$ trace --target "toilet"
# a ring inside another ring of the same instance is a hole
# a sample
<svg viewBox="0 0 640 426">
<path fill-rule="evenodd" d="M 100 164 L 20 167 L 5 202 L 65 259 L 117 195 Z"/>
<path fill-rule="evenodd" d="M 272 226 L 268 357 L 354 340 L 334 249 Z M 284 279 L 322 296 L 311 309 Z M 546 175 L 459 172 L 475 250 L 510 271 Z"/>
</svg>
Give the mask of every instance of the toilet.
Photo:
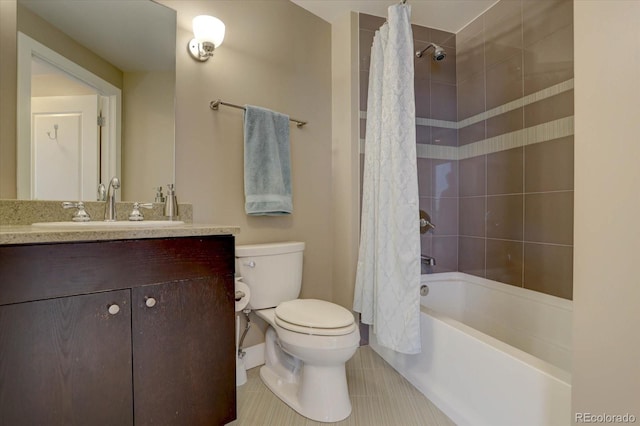
<svg viewBox="0 0 640 426">
<path fill-rule="evenodd" d="M 269 324 L 265 336 L 265 365 L 260 368 L 261 379 L 275 395 L 300 414 L 315 421 L 326 422 L 336 422 L 347 418 L 352 411 L 347 386 L 345 364 L 354 354 L 359 344 L 359 330 L 350 311 L 336 304 L 316 299 L 298 299 L 301 287 L 304 242 L 283 242 L 275 243 L 236 246 L 237 271 L 250 290 L 249 308 Z"/>
</svg>

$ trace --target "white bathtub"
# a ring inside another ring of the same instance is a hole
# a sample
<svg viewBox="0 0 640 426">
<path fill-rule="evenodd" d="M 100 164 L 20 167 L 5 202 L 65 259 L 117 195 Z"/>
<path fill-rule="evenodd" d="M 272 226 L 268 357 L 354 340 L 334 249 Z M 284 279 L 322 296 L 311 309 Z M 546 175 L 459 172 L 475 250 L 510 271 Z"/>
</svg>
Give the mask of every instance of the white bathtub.
<svg viewBox="0 0 640 426">
<path fill-rule="evenodd" d="M 403 355 L 378 345 L 374 333 L 369 334 L 371 347 L 433 402 L 458 425 L 523 426 L 567 425 L 571 423 L 571 379 L 570 370 L 572 311 L 571 301 L 460 273 L 424 274 L 421 282 L 430 288 L 428 296 L 422 297 L 421 333 L 422 337 L 422 353 L 418 355 Z"/>
</svg>

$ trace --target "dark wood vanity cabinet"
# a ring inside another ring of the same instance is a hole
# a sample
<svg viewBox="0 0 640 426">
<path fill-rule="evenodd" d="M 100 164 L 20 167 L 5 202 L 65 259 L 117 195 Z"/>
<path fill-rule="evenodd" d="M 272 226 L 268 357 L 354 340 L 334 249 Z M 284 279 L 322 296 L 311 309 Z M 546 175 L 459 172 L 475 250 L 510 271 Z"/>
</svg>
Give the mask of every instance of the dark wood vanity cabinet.
<svg viewBox="0 0 640 426">
<path fill-rule="evenodd" d="M 234 286 L 234 236 L 217 236 L 0 246 L 0 425 L 223 425 L 235 419 Z"/>
<path fill-rule="evenodd" d="M 129 310 L 129 290 L 59 298 L 0 306 L 0 425 L 69 424 L 132 424 L 131 355 L 131 314 Z M 105 314 L 110 303 L 118 303 L 122 308 L 118 315 Z"/>
</svg>

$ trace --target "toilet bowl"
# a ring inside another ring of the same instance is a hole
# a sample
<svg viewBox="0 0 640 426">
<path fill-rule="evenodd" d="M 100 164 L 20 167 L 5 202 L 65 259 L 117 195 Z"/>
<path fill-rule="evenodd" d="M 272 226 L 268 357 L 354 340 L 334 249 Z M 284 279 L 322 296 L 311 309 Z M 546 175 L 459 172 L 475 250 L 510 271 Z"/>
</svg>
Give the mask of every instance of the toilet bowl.
<svg viewBox="0 0 640 426">
<path fill-rule="evenodd" d="M 354 354 L 359 344 L 360 335 L 352 313 L 339 305 L 316 299 L 297 299 L 301 287 L 302 253 L 305 243 L 280 243 L 236 247 L 238 269 L 252 293 L 250 305 L 254 312 L 269 325 L 265 335 L 265 364 L 260 370 L 261 379 L 273 393 L 300 414 L 315 421 L 336 422 L 346 418 L 352 413 L 346 378 L 345 364 Z"/>
<path fill-rule="evenodd" d="M 345 364 L 354 354 L 359 344 L 359 334 L 357 326 L 341 328 L 347 330 L 347 334 L 331 335 L 306 334 L 299 331 L 294 331 L 281 327 L 275 313 L 276 309 L 264 309 L 257 312 L 258 316 L 266 321 L 270 326 L 265 337 L 265 364 L 260 370 L 260 376 L 269 389 L 297 412 L 315 421 L 334 422 L 347 418 L 351 412 L 351 406 L 346 379 Z M 309 328 L 307 333 L 318 332 L 317 329 Z"/>
</svg>

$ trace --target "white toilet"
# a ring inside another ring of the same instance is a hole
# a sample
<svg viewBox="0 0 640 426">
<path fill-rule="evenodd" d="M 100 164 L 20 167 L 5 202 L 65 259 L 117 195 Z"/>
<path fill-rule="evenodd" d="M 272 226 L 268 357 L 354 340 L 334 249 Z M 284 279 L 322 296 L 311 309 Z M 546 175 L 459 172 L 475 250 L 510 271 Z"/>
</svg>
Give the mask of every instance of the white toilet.
<svg viewBox="0 0 640 426">
<path fill-rule="evenodd" d="M 249 307 L 269 324 L 265 338 L 265 365 L 259 370 L 262 380 L 274 394 L 303 416 L 316 421 L 327 422 L 336 422 L 347 418 L 351 412 L 346 377 L 345 364 L 354 354 L 359 344 L 359 330 L 350 311 L 336 304 L 314 299 L 298 299 L 301 285 L 304 242 L 284 242 L 276 243 L 236 246 L 237 271 L 251 290 Z"/>
</svg>

